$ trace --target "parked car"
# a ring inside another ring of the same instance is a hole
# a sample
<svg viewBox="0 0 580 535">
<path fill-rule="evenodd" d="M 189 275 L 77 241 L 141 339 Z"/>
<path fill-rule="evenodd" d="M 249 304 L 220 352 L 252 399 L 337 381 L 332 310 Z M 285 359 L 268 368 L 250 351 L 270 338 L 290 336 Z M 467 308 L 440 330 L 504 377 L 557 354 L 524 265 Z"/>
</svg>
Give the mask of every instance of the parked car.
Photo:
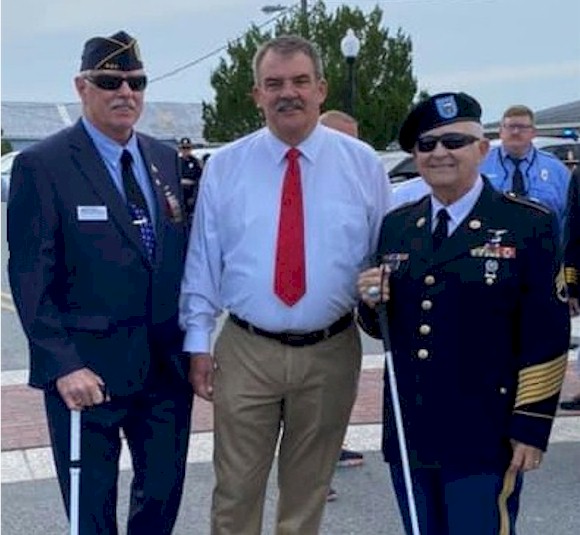
<svg viewBox="0 0 580 535">
<path fill-rule="evenodd" d="M 13 161 L 19 151 L 12 151 L 2 156 L 0 161 L 1 177 L 1 201 L 5 203 L 8 199 L 9 187 L 10 181 L 10 177 Z"/>
</svg>

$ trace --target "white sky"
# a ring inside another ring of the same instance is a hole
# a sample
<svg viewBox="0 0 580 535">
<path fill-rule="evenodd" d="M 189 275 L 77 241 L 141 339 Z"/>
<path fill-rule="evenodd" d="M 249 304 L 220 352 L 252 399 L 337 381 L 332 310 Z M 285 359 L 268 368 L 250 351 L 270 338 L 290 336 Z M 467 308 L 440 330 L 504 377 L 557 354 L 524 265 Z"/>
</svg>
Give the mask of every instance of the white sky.
<svg viewBox="0 0 580 535">
<path fill-rule="evenodd" d="M 504 109 L 514 103 L 524 103 L 536 110 L 580 99 L 580 0 L 359 0 L 347 2 L 327 0 L 327 10 L 332 12 L 343 3 L 368 11 L 378 4 L 384 11 L 383 23 L 395 33 L 399 27 L 411 37 L 414 46 L 413 67 L 420 86 L 432 93 L 449 90 L 463 90 L 475 96 L 483 105 L 485 122 L 498 119 Z M 251 23 L 262 24 L 272 17 L 261 13 L 260 8 L 267 4 L 293 5 L 300 2 L 287 0 L 2 0 L 1 45 L 1 97 L 3 101 L 73 102 L 77 100 L 71 80 L 79 67 L 82 45 L 86 39 L 95 35 L 110 35 L 122 28 L 138 38 L 146 67 L 151 77 L 156 77 L 201 57 L 243 34 Z M 217 65 L 222 54 L 218 54 L 174 76 L 150 85 L 146 93 L 149 101 L 197 102 L 211 100 L 213 95 L 209 80 L 211 72 Z"/>
</svg>

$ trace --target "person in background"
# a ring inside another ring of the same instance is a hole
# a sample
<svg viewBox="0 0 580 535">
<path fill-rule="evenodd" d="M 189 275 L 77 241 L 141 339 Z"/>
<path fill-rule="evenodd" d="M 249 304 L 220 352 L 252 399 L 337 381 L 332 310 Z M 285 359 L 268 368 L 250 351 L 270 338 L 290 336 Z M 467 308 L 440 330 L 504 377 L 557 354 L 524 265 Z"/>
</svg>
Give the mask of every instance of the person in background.
<svg viewBox="0 0 580 535">
<path fill-rule="evenodd" d="M 192 218 L 198 194 L 200 181 L 202 173 L 202 166 L 200 162 L 193 154 L 193 145 L 189 137 L 184 137 L 179 141 L 178 148 L 178 152 L 180 164 L 180 180 L 183 192 L 186 220 L 189 226 L 191 226 Z"/>
<path fill-rule="evenodd" d="M 184 349 L 191 357 L 191 381 L 198 395 L 213 402 L 215 427 L 214 467 L 216 479 L 212 502 L 211 535 L 258 535 L 261 530 L 266 485 L 279 441 L 278 476 L 279 497 L 275 532 L 279 535 L 315 535 L 319 531 L 324 505 L 356 395 L 361 363 L 361 340 L 352 312 L 357 300 L 356 281 L 359 270 L 369 263 L 376 246 L 379 226 L 390 202 L 390 186 L 376 152 L 368 144 L 317 124 L 327 92 L 320 55 L 312 43 L 298 36 L 280 36 L 263 44 L 253 57 L 254 99 L 265 118 L 265 127 L 221 148 L 207 161 L 188 251 L 182 288 L 180 318 L 186 333 Z M 225 309 L 229 315 L 210 355 L 210 338 L 217 316 Z"/>
<path fill-rule="evenodd" d="M 348 114 L 339 110 L 329 110 L 321 114 L 319 120 L 320 124 L 356 138 L 359 138 L 358 123 L 355 118 Z M 359 466 L 364 463 L 364 457 L 362 453 L 344 448 L 341 449 L 339 460 L 336 464 L 341 467 L 350 467 Z M 334 501 L 338 495 L 335 489 L 331 487 L 327 497 L 327 501 Z"/>
<path fill-rule="evenodd" d="M 570 172 L 562 162 L 551 153 L 537 149 L 532 145 L 532 140 L 536 134 L 533 111 L 525 105 L 514 105 L 505 110 L 501 119 L 499 133 L 502 144 L 490 150 L 480 167 L 480 171 L 498 191 L 509 192 L 541 204 L 551 210 L 557 219 L 560 234 L 563 236 L 566 213 L 567 195 L 570 178 Z"/>
<path fill-rule="evenodd" d="M 572 173 L 568 197 L 568 217 L 566 223 L 565 271 L 569 294 L 569 308 L 571 317 L 577 317 L 580 313 L 580 168 L 577 167 L 578 160 L 570 153 L 568 160 Z M 560 409 L 568 411 L 580 411 L 580 392 L 577 392 L 571 399 L 560 402 Z M 576 364 L 578 376 L 580 377 L 580 358 L 579 350 L 577 350 L 576 359 Z"/>
<path fill-rule="evenodd" d="M 401 148 L 413 154 L 419 171 L 432 189 L 432 194 L 389 213 L 383 221 L 377 255 L 383 259 L 382 267 L 362 271 L 358 284 L 361 301 L 359 311 L 361 324 L 369 334 L 380 337 L 376 306 L 381 299 L 386 303 L 393 358 L 420 533 L 431 535 L 494 535 L 514 532 L 524 472 L 539 468 L 546 449 L 566 368 L 570 328 L 566 291 L 555 219 L 546 207 L 496 191 L 478 170 L 490 144 L 484 137 L 479 103 L 466 93 L 441 93 L 419 103 L 407 116 L 398 135 Z M 407 535 L 413 534 L 394 417 L 394 406 L 387 381 L 385 388 L 384 450 Z"/>
<path fill-rule="evenodd" d="M 147 80 L 136 39 L 122 31 L 108 37 L 93 37 L 84 44 L 80 71 L 73 81 L 82 104 L 82 116 L 78 122 L 19 153 L 13 167 L 8 212 L 9 279 L 16 307 L 28 340 L 30 356 L 30 386 L 42 389 L 56 470 L 67 513 L 70 507 L 70 411 L 81 411 L 80 532 L 82 535 L 117 534 L 117 489 L 122 431 L 132 458 L 133 471 L 126 534 L 170 535 L 176 519 L 182 493 L 190 428 L 192 390 L 187 380 L 189 363 L 181 354 L 183 334 L 178 325 L 178 298 L 185 251 L 186 228 L 181 209 L 181 198 L 175 150 L 134 130 L 143 108 Z"/>
</svg>

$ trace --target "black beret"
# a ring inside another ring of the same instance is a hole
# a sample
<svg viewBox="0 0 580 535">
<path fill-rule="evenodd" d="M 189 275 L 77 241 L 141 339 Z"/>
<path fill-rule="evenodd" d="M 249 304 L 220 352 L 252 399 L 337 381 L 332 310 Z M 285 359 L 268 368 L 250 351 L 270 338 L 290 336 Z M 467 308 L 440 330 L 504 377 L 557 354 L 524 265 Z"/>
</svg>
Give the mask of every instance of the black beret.
<svg viewBox="0 0 580 535">
<path fill-rule="evenodd" d="M 189 137 L 184 137 L 180 139 L 179 144 L 180 147 L 192 147 L 192 143 Z"/>
<path fill-rule="evenodd" d="M 90 39 L 84 44 L 80 71 L 101 69 L 110 70 L 127 71 L 138 70 L 143 68 L 138 45 L 136 40 L 125 32 L 121 31 L 109 37 L 94 37 Z"/>
<path fill-rule="evenodd" d="M 422 133 L 442 125 L 463 121 L 481 122 L 481 105 L 472 97 L 464 93 L 451 93 L 447 92 L 435 95 L 417 104 L 410 112 L 404 121 L 400 129 L 398 139 L 401 149 L 411 153 L 417 140 Z"/>
</svg>

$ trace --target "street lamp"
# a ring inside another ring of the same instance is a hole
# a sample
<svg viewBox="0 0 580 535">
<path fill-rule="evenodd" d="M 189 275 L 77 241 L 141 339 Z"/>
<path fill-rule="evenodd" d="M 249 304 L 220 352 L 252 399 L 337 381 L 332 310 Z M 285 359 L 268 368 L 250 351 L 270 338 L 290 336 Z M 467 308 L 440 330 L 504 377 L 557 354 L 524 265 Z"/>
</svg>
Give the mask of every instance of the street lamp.
<svg viewBox="0 0 580 535">
<path fill-rule="evenodd" d="M 349 28 L 341 41 L 340 46 L 342 54 L 346 60 L 348 73 L 347 74 L 347 85 L 345 93 L 345 111 L 354 116 L 355 79 L 354 74 L 354 64 L 360 50 L 360 41 L 354 33 L 353 29 Z"/>
</svg>

